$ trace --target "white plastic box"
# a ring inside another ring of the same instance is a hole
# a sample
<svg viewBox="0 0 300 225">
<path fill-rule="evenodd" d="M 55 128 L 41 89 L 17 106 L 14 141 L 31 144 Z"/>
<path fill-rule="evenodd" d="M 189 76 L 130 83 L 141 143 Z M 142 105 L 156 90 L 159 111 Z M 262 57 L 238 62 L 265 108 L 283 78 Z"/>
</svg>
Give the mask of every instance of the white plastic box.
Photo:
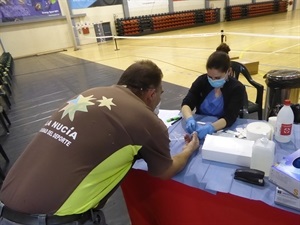
<svg viewBox="0 0 300 225">
<path fill-rule="evenodd" d="M 203 159 L 211 160 L 219 162 L 227 163 L 241 166 L 250 167 L 251 158 L 252 154 L 252 149 L 254 141 L 247 140 L 235 138 L 226 137 L 211 135 L 206 135 L 206 137 L 202 149 L 202 155 Z"/>
<path fill-rule="evenodd" d="M 300 149 L 286 157 L 278 163 L 272 166 L 271 169 L 269 179 L 274 184 L 290 193 L 299 198 L 300 196 L 300 168 L 296 168 L 293 164 L 294 161 L 298 158 L 300 158 Z"/>
</svg>

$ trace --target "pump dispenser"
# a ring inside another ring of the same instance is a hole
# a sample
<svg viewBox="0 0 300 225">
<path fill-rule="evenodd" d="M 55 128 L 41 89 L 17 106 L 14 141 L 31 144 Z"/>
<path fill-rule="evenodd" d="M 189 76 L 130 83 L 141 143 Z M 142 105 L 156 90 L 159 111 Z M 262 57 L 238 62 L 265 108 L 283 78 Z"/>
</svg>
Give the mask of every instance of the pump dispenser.
<svg viewBox="0 0 300 225">
<path fill-rule="evenodd" d="M 252 148 L 252 154 L 250 166 L 251 169 L 256 169 L 265 172 L 265 176 L 269 176 L 270 170 L 274 162 L 275 148 L 275 143 L 267 138 L 265 134 L 262 138 L 256 140 Z"/>
</svg>

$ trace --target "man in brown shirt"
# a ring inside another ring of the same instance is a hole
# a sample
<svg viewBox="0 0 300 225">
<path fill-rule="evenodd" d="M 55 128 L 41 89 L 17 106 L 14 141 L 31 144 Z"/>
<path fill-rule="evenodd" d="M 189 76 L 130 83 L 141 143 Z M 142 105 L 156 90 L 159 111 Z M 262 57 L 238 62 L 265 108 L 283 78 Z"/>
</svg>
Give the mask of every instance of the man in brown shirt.
<svg viewBox="0 0 300 225">
<path fill-rule="evenodd" d="M 89 89 L 71 99 L 55 112 L 40 130 L 10 170 L 3 184 L 0 195 L 2 211 L 0 219 L 0 225 L 25 224 L 84 224 L 87 220 L 96 219 L 91 217 L 91 213 L 101 218 L 102 222 L 97 224 L 105 224 L 105 220 L 101 212 L 95 210 L 101 208 L 128 172 L 136 159 L 142 158 L 147 162 L 149 174 L 164 179 L 169 179 L 183 168 L 191 155 L 199 146 L 199 141 L 196 133 L 185 137 L 186 144 L 181 153 L 175 156 L 170 156 L 168 130 L 164 124 L 153 111 L 160 101 L 162 92 L 162 72 L 153 62 L 146 60 L 136 62 L 127 68 L 122 75 L 117 85 Z"/>
</svg>

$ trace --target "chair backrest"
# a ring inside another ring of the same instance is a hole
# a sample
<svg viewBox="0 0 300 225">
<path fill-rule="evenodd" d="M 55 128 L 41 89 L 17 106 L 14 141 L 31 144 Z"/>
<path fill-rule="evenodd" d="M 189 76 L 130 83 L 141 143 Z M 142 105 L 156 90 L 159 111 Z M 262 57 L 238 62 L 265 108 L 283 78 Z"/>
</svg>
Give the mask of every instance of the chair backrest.
<svg viewBox="0 0 300 225">
<path fill-rule="evenodd" d="M 242 74 L 246 79 L 257 91 L 255 103 L 261 105 L 262 107 L 263 95 L 264 86 L 262 85 L 257 82 L 253 80 L 248 70 L 244 65 L 240 63 L 235 61 L 231 61 L 231 67 L 233 72 L 233 76 L 237 79 L 239 79 L 239 75 Z"/>
</svg>

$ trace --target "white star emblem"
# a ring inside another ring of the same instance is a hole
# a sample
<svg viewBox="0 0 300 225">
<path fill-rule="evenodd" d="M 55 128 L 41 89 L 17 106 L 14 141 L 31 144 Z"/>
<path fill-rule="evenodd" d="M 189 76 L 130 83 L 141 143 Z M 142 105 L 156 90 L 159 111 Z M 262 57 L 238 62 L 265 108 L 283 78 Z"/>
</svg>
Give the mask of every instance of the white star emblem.
<svg viewBox="0 0 300 225">
<path fill-rule="evenodd" d="M 112 102 L 113 100 L 113 98 L 107 98 L 104 96 L 103 95 L 102 100 L 97 100 L 97 102 L 100 102 L 99 107 L 104 106 L 105 106 L 110 110 L 111 110 L 111 106 L 117 106 Z"/>
<path fill-rule="evenodd" d="M 67 102 L 68 103 L 65 107 L 58 111 L 63 111 L 62 117 L 60 118 L 64 118 L 67 114 L 68 115 L 70 120 L 73 121 L 75 116 L 75 113 L 79 111 L 84 112 L 88 112 L 87 106 L 88 106 L 96 104 L 90 101 L 94 100 L 93 95 L 86 97 L 79 95 L 78 97 Z"/>
</svg>

